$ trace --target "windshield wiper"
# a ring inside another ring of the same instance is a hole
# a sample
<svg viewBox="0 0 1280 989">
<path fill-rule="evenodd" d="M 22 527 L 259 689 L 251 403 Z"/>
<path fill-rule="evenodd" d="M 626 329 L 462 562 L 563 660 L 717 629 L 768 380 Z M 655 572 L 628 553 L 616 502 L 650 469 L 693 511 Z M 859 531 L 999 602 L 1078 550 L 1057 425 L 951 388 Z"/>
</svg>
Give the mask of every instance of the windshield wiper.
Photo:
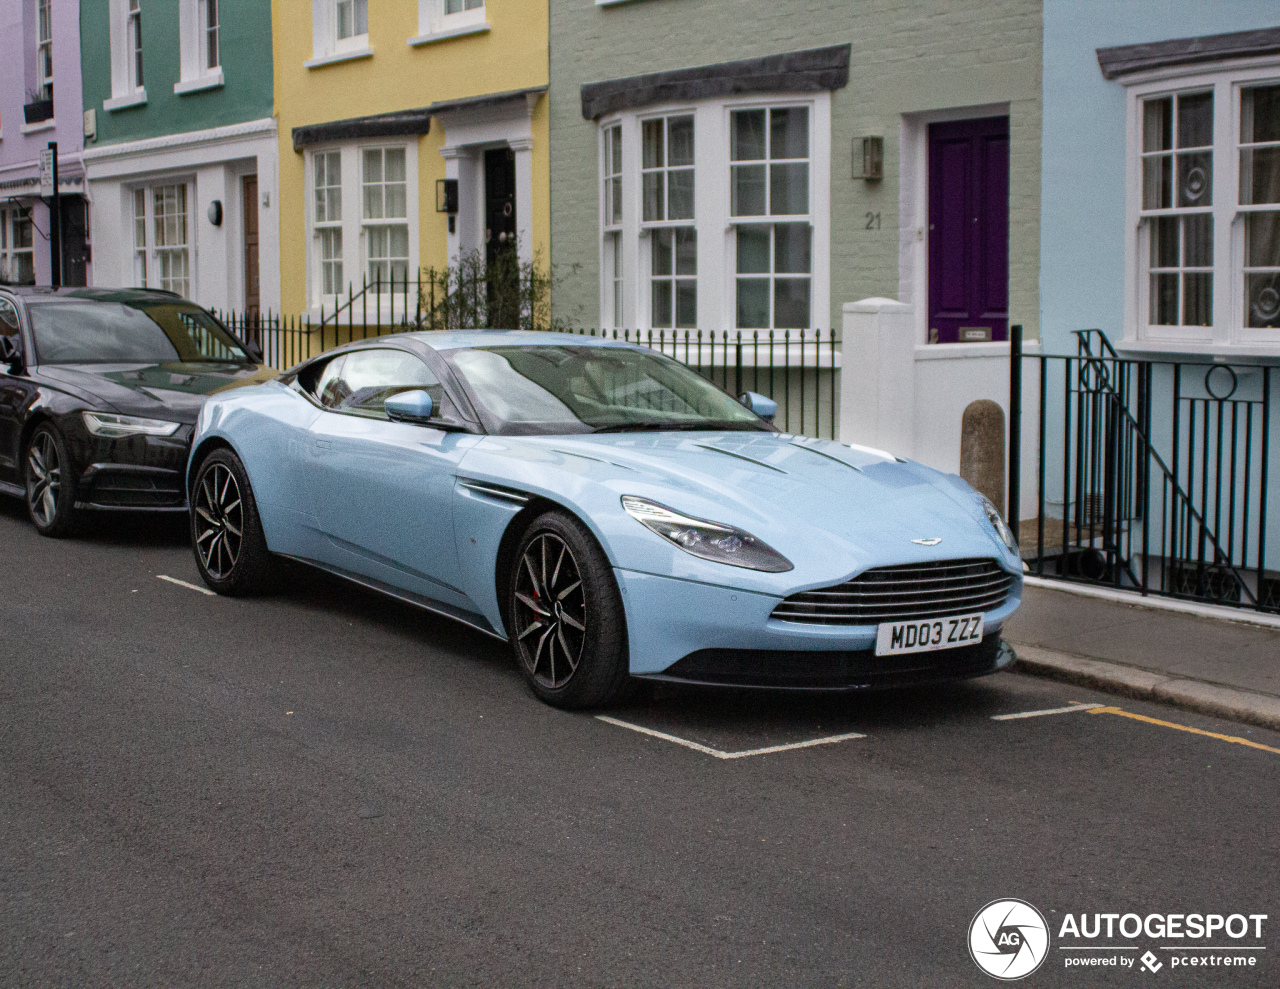
<svg viewBox="0 0 1280 989">
<path fill-rule="evenodd" d="M 598 427 L 592 430 L 593 433 L 650 432 L 673 431 L 761 431 L 760 426 L 752 422 L 732 421 L 705 421 L 701 422 L 661 422 L 627 423 Z"/>
</svg>

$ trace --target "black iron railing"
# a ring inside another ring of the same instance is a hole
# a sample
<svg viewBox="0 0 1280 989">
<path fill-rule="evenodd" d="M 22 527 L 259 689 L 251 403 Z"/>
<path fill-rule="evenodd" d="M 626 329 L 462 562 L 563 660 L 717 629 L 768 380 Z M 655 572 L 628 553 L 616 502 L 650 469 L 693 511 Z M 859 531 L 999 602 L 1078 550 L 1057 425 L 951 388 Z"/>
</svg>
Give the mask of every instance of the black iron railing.
<svg viewBox="0 0 1280 989">
<path fill-rule="evenodd" d="M 1023 537 L 1023 556 L 1035 574 L 1217 604 L 1280 612 L 1280 573 L 1267 567 L 1280 549 L 1280 520 L 1270 479 L 1276 469 L 1271 432 L 1276 417 L 1275 366 L 1123 359 L 1100 330 L 1078 331 L 1076 355 L 1033 357 L 1039 372 L 1039 489 L 1034 541 Z"/>
<path fill-rule="evenodd" d="M 684 363 L 737 397 L 750 390 L 774 400 L 778 406 L 776 424 L 786 432 L 817 437 L 837 438 L 839 431 L 839 387 L 841 351 L 832 333 L 819 330 L 725 331 L 677 330 L 576 329 L 563 332 L 617 339 L 653 349 Z"/>
</svg>

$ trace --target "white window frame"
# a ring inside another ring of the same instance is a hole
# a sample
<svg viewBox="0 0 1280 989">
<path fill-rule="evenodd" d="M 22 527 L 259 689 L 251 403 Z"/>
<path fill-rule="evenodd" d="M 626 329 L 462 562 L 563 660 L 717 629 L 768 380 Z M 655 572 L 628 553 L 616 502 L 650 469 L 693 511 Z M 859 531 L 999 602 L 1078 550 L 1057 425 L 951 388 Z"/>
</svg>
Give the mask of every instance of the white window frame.
<svg viewBox="0 0 1280 989">
<path fill-rule="evenodd" d="M 34 0 L 36 7 L 36 86 L 42 99 L 53 100 L 52 10 L 52 0 Z M 43 71 L 47 64 L 48 74 Z"/>
<path fill-rule="evenodd" d="M 1239 205 L 1239 166 L 1241 90 L 1260 85 L 1280 84 L 1280 58 L 1227 61 L 1207 71 L 1203 65 L 1177 67 L 1138 74 L 1126 83 L 1127 119 L 1124 346 L 1129 350 L 1229 356 L 1280 355 L 1280 329 L 1246 327 L 1244 295 L 1244 214 L 1257 208 Z M 1143 104 L 1148 99 L 1207 90 L 1214 95 L 1212 188 L 1213 252 L 1212 326 L 1207 327 L 1151 325 L 1149 273 L 1151 238 L 1149 212 L 1142 209 Z"/>
<path fill-rule="evenodd" d="M 34 267 L 35 261 L 34 252 L 35 230 L 30 215 L 30 211 L 15 205 L 0 208 L 0 284 L 31 284 L 35 282 Z M 16 275 L 15 260 L 21 255 L 29 255 L 32 274 L 31 282 L 19 282 L 12 280 Z M 24 219 L 29 229 L 30 246 L 18 248 L 15 243 L 15 225 Z"/>
<path fill-rule="evenodd" d="M 223 85 L 221 34 L 221 16 L 223 12 L 221 0 L 179 0 L 180 80 L 174 86 L 174 92 L 179 94 L 207 89 Z M 209 33 L 215 34 L 217 49 L 217 63 L 209 66 Z M 208 22 L 211 11 L 216 19 L 212 28 Z"/>
<path fill-rule="evenodd" d="M 112 111 L 146 102 L 145 73 L 142 79 L 138 78 L 135 15 L 140 19 L 141 10 L 131 10 L 130 0 L 109 0 L 112 96 L 103 102 L 103 110 Z M 143 52 L 143 64 L 145 70 L 145 52 Z"/>
<path fill-rule="evenodd" d="M 193 205 L 195 182 L 189 177 L 169 177 L 129 188 L 130 221 L 133 234 L 133 269 L 135 286 L 174 291 L 187 299 L 194 298 L 196 265 L 194 210 Z M 182 214 L 167 214 L 181 217 L 181 222 L 175 224 L 175 234 L 181 234 L 181 242 L 159 244 L 156 205 L 157 192 L 180 189 L 184 207 Z M 185 275 L 178 278 L 162 277 L 161 255 L 182 255 L 185 260 Z"/>
<path fill-rule="evenodd" d="M 306 67 L 312 68 L 331 63 L 372 56 L 368 26 L 369 8 L 373 6 L 368 0 L 312 0 L 313 30 L 313 58 L 305 63 Z M 339 3 L 352 3 L 351 16 L 356 18 L 356 4 L 365 3 L 366 32 L 339 39 L 338 34 Z"/>
<path fill-rule="evenodd" d="M 403 148 L 405 153 L 405 184 L 406 216 L 403 222 L 408 226 L 408 275 L 413 280 L 419 268 L 419 200 L 418 143 L 416 139 L 385 138 L 324 145 L 308 148 L 304 156 L 306 183 L 307 274 L 307 296 L 312 315 L 318 315 L 322 306 L 326 312 L 332 312 L 335 305 L 347 298 L 347 284 L 358 293 L 369 270 L 369 250 L 367 229 L 384 222 L 364 220 L 363 187 L 363 151 L 375 148 Z M 342 230 L 342 257 L 344 284 L 337 295 L 323 293 L 320 240 L 316 222 L 315 193 L 315 158 L 318 154 L 336 153 L 340 155 L 341 183 L 341 219 L 337 225 Z M 376 303 L 372 293 L 367 300 L 370 319 L 375 315 Z M 390 299 L 384 296 L 382 319 L 390 314 Z"/>
<path fill-rule="evenodd" d="M 738 222 L 781 222 L 791 217 L 736 218 L 730 217 L 730 113 L 739 109 L 803 106 L 809 107 L 809 222 L 811 226 L 810 325 L 807 329 L 831 330 L 830 285 L 830 258 L 831 96 L 826 91 L 817 93 L 754 95 L 750 98 L 721 98 L 650 106 L 602 118 L 598 121 L 597 176 L 599 247 L 599 325 L 614 326 L 613 258 L 607 236 L 615 231 L 621 232 L 622 328 L 651 330 L 649 287 L 650 248 L 647 230 L 655 226 L 642 220 L 641 181 L 642 120 L 693 112 L 695 120 L 695 187 L 694 226 L 698 233 L 698 329 L 736 334 L 736 226 Z M 623 221 L 619 226 L 606 222 L 605 178 L 605 132 L 614 125 L 621 126 L 623 146 Z M 754 331 L 745 330 L 741 336 L 749 341 Z"/>
<path fill-rule="evenodd" d="M 491 26 L 487 19 L 487 6 L 483 0 L 471 9 L 462 9 L 452 13 L 448 12 L 450 0 L 418 0 L 418 36 L 408 39 L 408 45 L 416 46 L 457 36 L 490 31 Z M 476 3 L 476 0 L 453 0 L 463 8 L 469 3 Z"/>
<path fill-rule="evenodd" d="M 625 329 L 623 318 L 625 294 L 623 213 L 625 202 L 623 187 L 625 167 L 622 160 L 623 135 L 621 123 L 616 122 L 601 128 L 601 216 L 602 238 L 601 273 L 601 327 Z"/>
</svg>

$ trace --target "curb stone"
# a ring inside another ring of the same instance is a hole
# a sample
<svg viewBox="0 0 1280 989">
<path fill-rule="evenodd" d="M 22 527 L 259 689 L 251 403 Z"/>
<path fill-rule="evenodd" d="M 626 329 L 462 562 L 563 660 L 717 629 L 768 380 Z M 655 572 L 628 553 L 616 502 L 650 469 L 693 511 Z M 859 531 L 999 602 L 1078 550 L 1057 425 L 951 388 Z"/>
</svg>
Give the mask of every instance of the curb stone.
<svg viewBox="0 0 1280 989">
<path fill-rule="evenodd" d="M 1055 652 L 1036 647 L 1013 644 L 1017 658 L 1013 668 L 1018 671 L 1080 685 L 1123 696 L 1161 703 L 1237 722 L 1280 731 L 1280 697 L 1172 675 L 1158 671 Z"/>
</svg>

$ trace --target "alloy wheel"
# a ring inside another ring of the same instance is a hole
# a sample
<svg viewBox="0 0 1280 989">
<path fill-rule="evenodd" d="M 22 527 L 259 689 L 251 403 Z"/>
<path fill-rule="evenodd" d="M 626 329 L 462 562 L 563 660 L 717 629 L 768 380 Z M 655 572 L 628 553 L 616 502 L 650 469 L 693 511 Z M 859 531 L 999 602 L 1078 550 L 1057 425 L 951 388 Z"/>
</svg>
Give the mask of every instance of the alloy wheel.
<svg viewBox="0 0 1280 989">
<path fill-rule="evenodd" d="M 225 579 L 235 567 L 241 548 L 243 525 L 243 504 L 240 489 L 233 473 L 224 463 L 216 463 L 201 476 L 196 493 L 196 549 L 205 568 L 214 579 Z"/>
<path fill-rule="evenodd" d="M 31 513 L 41 526 L 48 527 L 54 523 L 61 489 L 61 466 L 55 440 L 52 434 L 46 430 L 42 430 L 35 437 L 28 451 L 28 479 L 27 486 L 28 502 Z"/>
<path fill-rule="evenodd" d="M 515 629 L 517 645 L 522 660 L 536 681 L 547 688 L 556 689 L 566 685 L 577 670 L 582 657 L 587 627 L 585 588 L 576 559 L 565 541 L 553 533 L 542 532 L 528 544 L 521 558 L 515 585 Z"/>
</svg>

